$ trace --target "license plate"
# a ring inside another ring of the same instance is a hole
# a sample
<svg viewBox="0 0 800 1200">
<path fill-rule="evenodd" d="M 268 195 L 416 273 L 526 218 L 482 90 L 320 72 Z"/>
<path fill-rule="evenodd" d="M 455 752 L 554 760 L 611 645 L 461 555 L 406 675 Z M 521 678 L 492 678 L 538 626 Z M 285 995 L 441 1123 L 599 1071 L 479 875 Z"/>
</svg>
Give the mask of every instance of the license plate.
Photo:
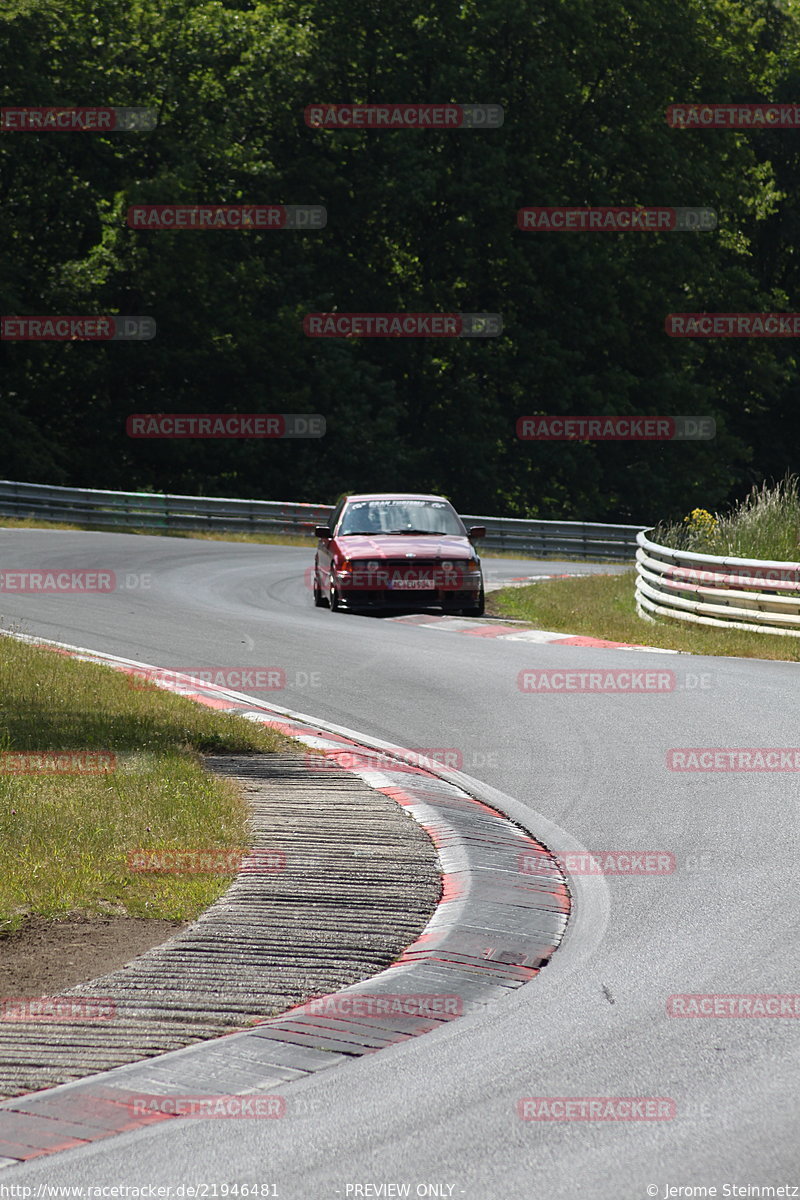
<svg viewBox="0 0 800 1200">
<path fill-rule="evenodd" d="M 390 588 L 396 590 L 433 590 L 435 586 L 433 579 L 406 579 L 390 580 L 389 583 Z"/>
</svg>

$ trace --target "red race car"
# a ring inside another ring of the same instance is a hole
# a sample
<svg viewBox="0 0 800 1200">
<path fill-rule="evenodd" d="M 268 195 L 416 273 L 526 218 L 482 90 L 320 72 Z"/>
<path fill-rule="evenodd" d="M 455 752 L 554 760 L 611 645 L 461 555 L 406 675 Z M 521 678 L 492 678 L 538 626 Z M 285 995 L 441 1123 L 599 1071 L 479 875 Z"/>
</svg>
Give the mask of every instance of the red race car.
<svg viewBox="0 0 800 1200">
<path fill-rule="evenodd" d="M 329 606 L 333 611 L 439 607 L 449 613 L 478 616 L 484 613 L 484 586 L 480 560 L 472 542 L 486 535 L 486 527 L 473 527 L 467 530 L 450 503 L 440 496 L 409 494 L 360 494 L 346 497 L 337 504 L 328 524 L 314 529 L 319 540 L 314 569 L 314 601 L 317 607 Z"/>
</svg>

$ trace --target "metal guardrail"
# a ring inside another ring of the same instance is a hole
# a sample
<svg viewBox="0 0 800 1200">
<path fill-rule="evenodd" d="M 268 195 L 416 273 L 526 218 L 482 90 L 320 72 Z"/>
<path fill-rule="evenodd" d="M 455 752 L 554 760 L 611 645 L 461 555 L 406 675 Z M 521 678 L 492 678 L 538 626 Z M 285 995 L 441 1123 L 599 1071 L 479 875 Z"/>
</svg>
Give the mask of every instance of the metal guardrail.
<svg viewBox="0 0 800 1200">
<path fill-rule="evenodd" d="M 313 535 L 314 525 L 325 523 L 333 508 L 328 505 L 82 489 L 0 480 L 0 516 L 83 524 L 108 528 L 138 528 L 157 531 L 208 530 L 239 532 L 260 532 L 287 535 Z M 606 561 L 631 561 L 635 554 L 637 532 L 647 527 L 596 523 L 550 521 L 462 515 L 466 525 L 485 525 L 488 533 L 481 545 L 486 549 L 571 558 L 594 558 Z"/>
<path fill-rule="evenodd" d="M 325 521 L 332 510 L 331 506 L 310 504 L 199 497 L 153 493 L 135 493 L 82 489 L 7 481 L 0 481 L 0 516 L 24 518 L 116 528 L 152 529 L 157 532 L 191 530 L 213 530 L 237 532 L 262 532 L 282 534 L 313 534 L 314 526 Z"/>
<path fill-rule="evenodd" d="M 484 525 L 487 530 L 486 539 L 480 543 L 485 549 L 584 559 L 591 558 L 617 562 L 631 561 L 635 553 L 637 532 L 646 527 L 584 522 L 562 522 L 542 520 L 462 515 L 462 519 L 467 526 Z"/>
<path fill-rule="evenodd" d="M 800 563 L 715 556 L 676 550 L 654 543 L 646 535 L 648 531 L 638 533 L 636 559 L 636 605 L 639 616 L 652 621 L 659 617 L 699 624 L 800 637 Z"/>
</svg>

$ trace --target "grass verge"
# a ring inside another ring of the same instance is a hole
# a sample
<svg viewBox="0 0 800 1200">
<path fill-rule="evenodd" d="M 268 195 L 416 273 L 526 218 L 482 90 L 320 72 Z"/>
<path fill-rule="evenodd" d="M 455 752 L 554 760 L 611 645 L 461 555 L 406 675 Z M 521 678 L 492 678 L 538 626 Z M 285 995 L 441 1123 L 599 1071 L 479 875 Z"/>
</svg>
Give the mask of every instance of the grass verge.
<svg viewBox="0 0 800 1200">
<path fill-rule="evenodd" d="M 712 555 L 790 562 L 797 562 L 800 557 L 800 494 L 797 475 L 788 474 L 784 479 L 773 485 L 767 483 L 753 487 L 748 495 L 723 514 L 712 514 L 708 510 L 697 508 L 680 522 L 666 523 L 657 526 L 651 537 L 653 541 L 676 549 Z"/>
<path fill-rule="evenodd" d="M 685 651 L 700 655 L 733 656 L 800 661 L 800 638 L 786 637 L 742 631 L 660 622 L 654 624 L 637 617 L 634 598 L 635 570 L 607 576 L 594 575 L 562 580 L 548 580 L 524 587 L 504 589 L 487 595 L 487 615 L 521 619 L 540 629 Z"/>
<path fill-rule="evenodd" d="M 246 807 L 232 783 L 209 775 L 201 765 L 201 752 L 277 752 L 294 744 L 274 730 L 200 706 L 187 698 L 172 694 L 107 667 L 79 662 L 59 653 L 2 636 L 0 640 L 0 752 L 47 751 L 109 752 L 116 768 L 99 774 L 15 774 L 8 756 L 0 762 L 0 933 L 13 932 L 32 914 L 53 918 L 71 912 L 110 913 L 184 921 L 194 919 L 226 889 L 231 875 L 143 873 L 129 870 L 128 855 L 139 850 L 230 850 L 247 846 Z"/>
</svg>

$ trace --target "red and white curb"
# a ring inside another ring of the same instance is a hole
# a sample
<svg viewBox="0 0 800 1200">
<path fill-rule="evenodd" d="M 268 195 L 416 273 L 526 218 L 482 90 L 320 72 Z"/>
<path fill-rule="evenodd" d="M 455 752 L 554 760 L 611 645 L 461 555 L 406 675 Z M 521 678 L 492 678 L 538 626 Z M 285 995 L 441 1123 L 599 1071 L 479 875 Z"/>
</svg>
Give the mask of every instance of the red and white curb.
<svg viewBox="0 0 800 1200">
<path fill-rule="evenodd" d="M 412 624 L 437 631 L 463 634 L 471 637 L 488 638 L 504 641 L 544 644 L 556 643 L 567 646 L 622 649 L 667 654 L 677 654 L 682 652 L 677 650 L 611 641 L 593 637 L 540 630 L 523 630 L 518 626 L 493 623 L 478 624 L 475 619 L 469 620 L 451 617 L 439 617 L 429 614 L 389 618 L 397 622 Z"/>
<path fill-rule="evenodd" d="M 551 958 L 563 938 L 572 904 L 563 871 L 546 847 L 497 809 L 466 790 L 493 792 L 479 783 L 436 763 L 420 762 L 419 754 L 188 676 L 164 675 L 160 668 L 88 649 L 24 635 L 4 634 L 82 660 L 150 679 L 157 686 L 189 696 L 196 702 L 266 724 L 322 753 L 321 768 L 347 769 L 395 800 L 426 830 L 436 847 L 443 875 L 443 897 L 424 931 L 386 971 L 327 997 L 320 997 L 247 1030 L 60 1086 L 0 1103 L 0 1166 L 9 1166 L 181 1115 L 169 1097 L 262 1097 L 267 1090 L 281 1093 L 293 1080 L 416 1037 L 474 1011 L 532 979 Z M 271 1096 L 277 1115 L 291 1115 L 291 1097 Z M 142 1110 L 141 1096 L 156 1097 L 165 1103 Z"/>
<path fill-rule="evenodd" d="M 395 622 L 411 624 L 437 631 L 463 634 L 474 637 L 539 644 L 557 644 L 589 648 L 609 648 L 642 651 L 653 653 L 677 654 L 682 651 L 613 641 L 587 636 L 566 634 L 552 631 L 520 629 L 518 624 L 510 625 L 490 620 L 478 624 L 475 619 L 467 620 L 455 617 L 439 616 L 431 614 L 420 614 L 392 618 Z M 522 576 L 499 580 L 485 589 L 487 593 L 509 587 L 521 587 L 544 580 L 583 577 L 582 572 L 548 575 Z"/>
</svg>

